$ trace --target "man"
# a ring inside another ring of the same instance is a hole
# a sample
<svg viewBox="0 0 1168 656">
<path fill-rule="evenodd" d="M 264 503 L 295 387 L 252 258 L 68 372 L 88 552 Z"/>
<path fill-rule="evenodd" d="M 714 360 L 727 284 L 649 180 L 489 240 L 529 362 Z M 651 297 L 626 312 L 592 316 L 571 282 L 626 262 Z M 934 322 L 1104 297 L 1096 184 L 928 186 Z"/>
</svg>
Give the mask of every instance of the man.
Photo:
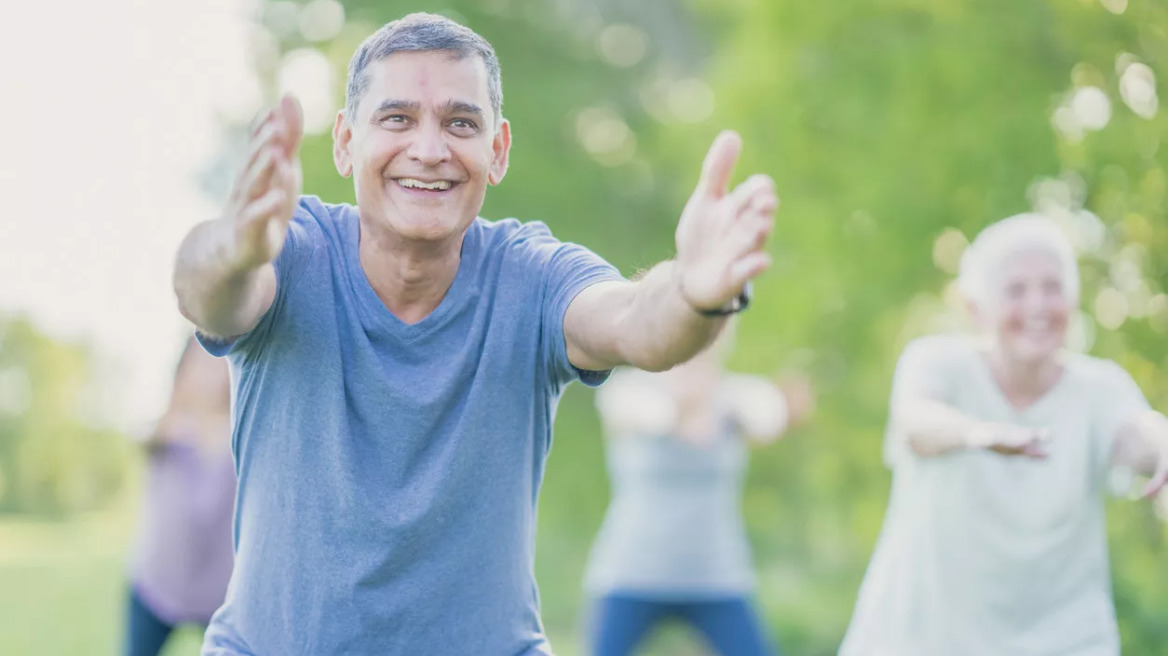
<svg viewBox="0 0 1168 656">
<path fill-rule="evenodd" d="M 507 169 L 511 130 L 503 115 L 498 63 L 491 46 L 470 30 L 441 17 L 416 13 L 382 27 L 359 48 L 350 65 L 347 103 L 334 124 L 334 160 L 339 174 L 354 178 L 358 206 L 328 205 L 301 195 L 297 154 L 302 119 L 296 101 L 287 97 L 253 130 L 249 157 L 222 218 L 196 226 L 183 242 L 176 262 L 175 287 L 183 313 L 197 325 L 208 351 L 230 355 L 237 379 L 234 438 L 239 482 L 236 515 L 236 566 L 228 596 L 206 632 L 204 655 L 455 654 L 550 654 L 540 621 L 532 564 L 535 510 L 556 402 L 564 386 L 576 377 L 597 385 L 619 364 L 660 371 L 686 360 L 710 342 L 729 314 L 744 305 L 743 286 L 770 265 L 764 247 L 778 203 L 769 177 L 754 176 L 728 194 L 725 189 L 741 144 L 730 132 L 719 136 L 707 157 L 700 182 L 679 220 L 676 257 L 631 283 L 588 249 L 556 241 L 542 224 L 477 219 L 487 185 L 500 183 Z"/>
</svg>

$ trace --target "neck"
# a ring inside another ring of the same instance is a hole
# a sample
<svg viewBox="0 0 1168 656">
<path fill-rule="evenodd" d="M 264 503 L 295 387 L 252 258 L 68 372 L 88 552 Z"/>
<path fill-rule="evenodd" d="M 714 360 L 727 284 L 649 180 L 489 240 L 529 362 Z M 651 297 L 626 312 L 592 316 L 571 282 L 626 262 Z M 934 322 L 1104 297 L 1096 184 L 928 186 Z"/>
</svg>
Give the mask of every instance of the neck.
<svg viewBox="0 0 1168 656">
<path fill-rule="evenodd" d="M 1008 399 L 1015 405 L 1024 406 L 1036 400 L 1052 388 L 1062 375 L 1063 366 L 1059 356 L 1032 363 L 1025 363 L 1012 360 L 1004 355 L 1001 350 L 996 348 L 989 351 L 988 358 L 993 377 Z"/>
<path fill-rule="evenodd" d="M 388 230 L 371 224 L 362 218 L 360 223 L 359 256 L 362 268 L 370 284 L 388 310 L 406 324 L 417 323 L 432 313 L 438 306 L 451 286 L 458 271 L 465 230 L 445 240 L 434 242 L 421 242 L 404 239 Z"/>
</svg>

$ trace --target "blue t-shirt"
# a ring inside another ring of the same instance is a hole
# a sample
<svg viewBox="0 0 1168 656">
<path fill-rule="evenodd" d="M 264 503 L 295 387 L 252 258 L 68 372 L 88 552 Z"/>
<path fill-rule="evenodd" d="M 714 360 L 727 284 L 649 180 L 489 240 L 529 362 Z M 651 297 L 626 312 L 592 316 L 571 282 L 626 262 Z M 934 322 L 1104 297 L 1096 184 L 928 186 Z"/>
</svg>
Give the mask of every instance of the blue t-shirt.
<svg viewBox="0 0 1168 656">
<path fill-rule="evenodd" d="M 587 249 L 557 241 L 543 224 L 476 219 L 467 231 L 454 283 L 431 316 L 408 326 L 388 311 L 368 282 L 358 258 L 359 224 L 356 208 L 302 198 L 276 264 L 277 292 L 273 305 L 253 330 L 229 343 L 200 338 L 212 354 L 229 354 L 235 379 L 233 446 L 239 478 L 235 525 L 236 562 L 226 601 L 207 628 L 203 656 L 446 654 L 518 655 L 550 653 L 542 628 L 533 564 L 536 501 L 550 444 L 555 406 L 564 387 L 576 377 L 597 385 L 607 374 L 577 371 L 568 361 L 562 324 L 568 304 L 587 285 L 620 278 L 615 269 Z"/>
</svg>

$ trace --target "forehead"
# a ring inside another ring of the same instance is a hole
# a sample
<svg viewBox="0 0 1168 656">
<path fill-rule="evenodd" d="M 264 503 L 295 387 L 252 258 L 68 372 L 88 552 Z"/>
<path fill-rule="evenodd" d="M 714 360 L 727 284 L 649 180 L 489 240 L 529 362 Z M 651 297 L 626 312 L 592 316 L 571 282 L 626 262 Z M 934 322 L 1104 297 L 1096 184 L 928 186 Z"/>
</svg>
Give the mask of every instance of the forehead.
<svg viewBox="0 0 1168 656">
<path fill-rule="evenodd" d="M 422 103 L 423 107 L 440 105 L 453 101 L 476 104 L 484 108 L 491 107 L 486 67 L 480 56 L 472 55 L 460 57 L 452 51 L 425 51 L 421 52 L 398 52 L 369 65 L 365 71 L 368 81 L 368 89 L 361 103 L 375 106 L 388 99 Z"/>
<path fill-rule="evenodd" d="M 1031 248 L 1008 254 L 1002 260 L 996 268 L 999 277 L 1005 281 L 1029 277 L 1062 277 L 1062 266 L 1058 256 L 1043 249 Z"/>
</svg>

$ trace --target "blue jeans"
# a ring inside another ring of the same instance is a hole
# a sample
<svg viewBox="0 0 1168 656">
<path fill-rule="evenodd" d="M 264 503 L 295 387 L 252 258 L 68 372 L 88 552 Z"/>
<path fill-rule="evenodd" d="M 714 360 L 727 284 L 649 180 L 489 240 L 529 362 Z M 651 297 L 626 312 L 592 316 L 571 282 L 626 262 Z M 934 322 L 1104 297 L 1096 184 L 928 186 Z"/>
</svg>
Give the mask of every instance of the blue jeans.
<svg viewBox="0 0 1168 656">
<path fill-rule="evenodd" d="M 769 645 L 753 607 L 748 598 L 740 597 L 694 601 L 667 601 L 625 593 L 612 593 L 595 602 L 592 620 L 592 655 L 597 656 L 629 656 L 658 623 L 670 619 L 683 621 L 701 633 L 721 656 L 772 656 L 777 654 Z"/>
<path fill-rule="evenodd" d="M 135 589 L 131 588 L 129 602 L 127 610 L 127 623 L 125 639 L 125 656 L 158 656 L 175 627 L 158 618 L 143 601 Z"/>
</svg>

